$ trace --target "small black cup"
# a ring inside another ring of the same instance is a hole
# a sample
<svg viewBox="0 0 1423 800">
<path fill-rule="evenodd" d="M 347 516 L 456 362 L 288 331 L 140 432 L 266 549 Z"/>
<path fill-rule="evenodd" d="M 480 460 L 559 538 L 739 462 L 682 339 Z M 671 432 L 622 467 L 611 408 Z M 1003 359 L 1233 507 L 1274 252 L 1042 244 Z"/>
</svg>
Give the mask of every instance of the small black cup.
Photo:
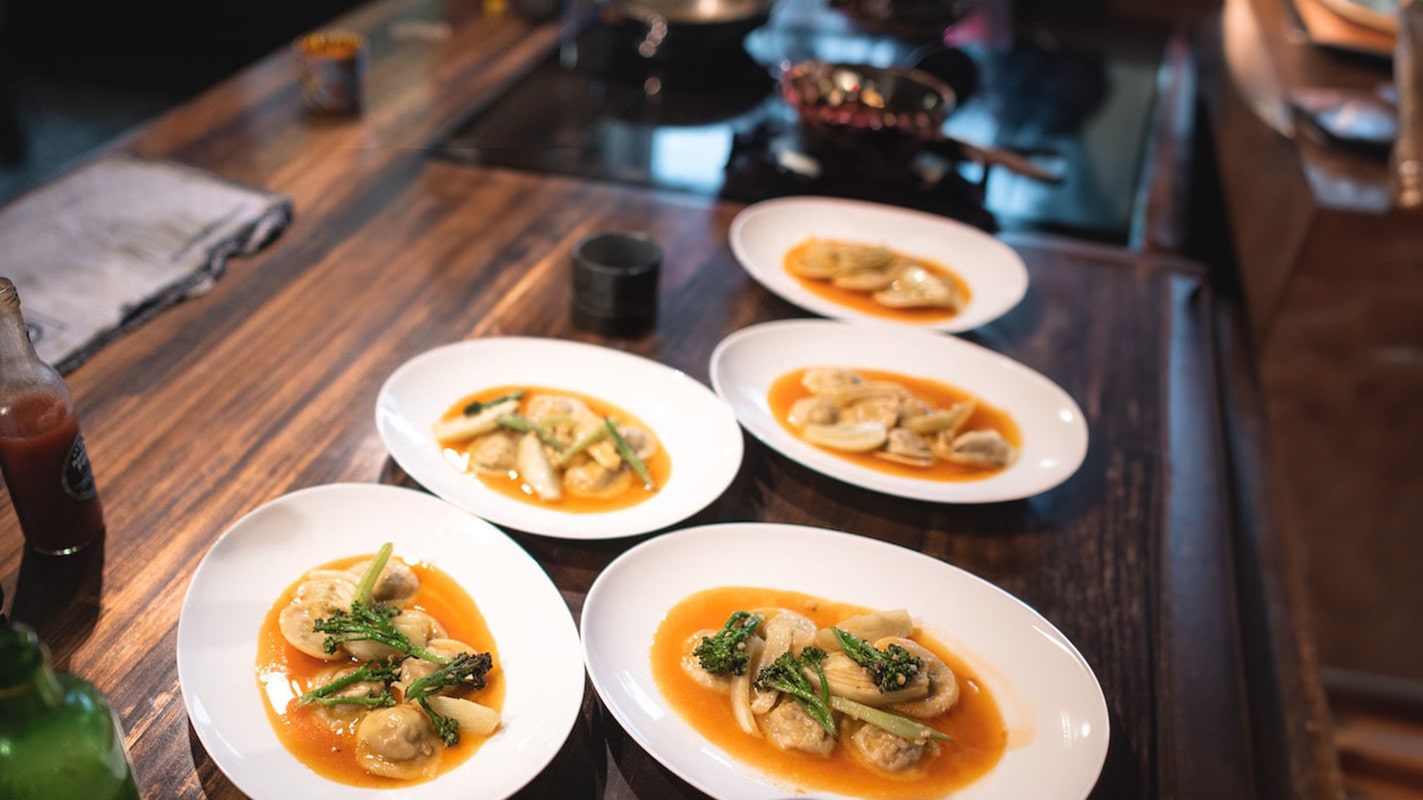
<svg viewBox="0 0 1423 800">
<path fill-rule="evenodd" d="M 573 247 L 573 275 L 572 318 L 576 327 L 606 335 L 631 336 L 643 333 L 655 326 L 657 307 L 657 291 L 662 255 L 661 247 L 644 234 L 636 232 L 605 232 L 588 235 Z"/>
</svg>

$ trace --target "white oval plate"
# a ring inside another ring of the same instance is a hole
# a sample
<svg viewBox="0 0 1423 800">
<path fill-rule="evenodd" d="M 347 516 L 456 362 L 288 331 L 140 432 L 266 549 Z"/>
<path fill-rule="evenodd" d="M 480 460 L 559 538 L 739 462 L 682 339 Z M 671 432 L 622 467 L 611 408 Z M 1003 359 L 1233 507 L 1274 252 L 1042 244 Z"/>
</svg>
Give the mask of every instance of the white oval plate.
<svg viewBox="0 0 1423 800">
<path fill-rule="evenodd" d="M 945 217 L 897 207 L 847 199 L 812 197 L 788 197 L 761 202 L 743 209 L 732 222 L 728 236 L 733 253 L 752 278 L 782 298 L 805 309 L 830 318 L 958 332 L 974 329 L 1006 313 L 1024 297 L 1028 283 L 1027 269 L 1018 254 L 1001 241 L 973 227 Z M 950 318 L 920 323 L 895 320 L 863 313 L 806 291 L 784 268 L 784 256 L 789 250 L 811 236 L 883 244 L 901 252 L 933 260 L 953 269 L 971 288 L 970 302 L 960 313 Z"/>
<path fill-rule="evenodd" d="M 187 713 L 206 751 L 239 789 L 254 798 L 402 798 L 408 800 L 441 800 L 472 797 L 507 798 L 540 773 L 563 745 L 580 710 L 585 687 L 577 634 L 569 608 L 547 575 L 528 554 L 497 528 L 426 493 L 386 485 L 338 484 L 308 488 L 275 499 L 242 517 L 213 545 L 198 566 L 185 597 L 178 628 L 177 665 Z M 340 557 L 376 552 L 385 541 L 394 543 L 394 553 L 408 560 L 429 562 L 449 575 L 475 600 L 489 627 L 508 684 L 500 729 L 463 764 L 427 783 L 390 790 L 365 789 L 333 782 L 309 770 L 280 744 L 266 714 L 255 671 L 258 631 L 275 598 L 307 570 Z"/>
<path fill-rule="evenodd" d="M 709 372 L 715 391 L 731 404 L 741 422 L 752 434 L 784 455 L 830 477 L 879 492 L 921 500 L 958 503 L 987 503 L 1028 497 L 1059 485 L 1075 472 L 1085 457 L 1089 437 L 1082 412 L 1070 396 L 1046 377 L 1011 359 L 964 340 L 907 329 L 874 328 L 820 320 L 790 320 L 750 326 L 727 336 L 712 353 Z M 780 425 L 769 409 L 768 392 L 774 380 L 788 372 L 811 366 L 836 366 L 888 370 L 954 385 L 1011 414 L 1022 432 L 1022 448 L 1017 462 L 1006 469 L 977 481 L 945 482 L 903 477 L 862 467 L 799 439 Z"/>
<path fill-rule="evenodd" d="M 424 487 L 457 506 L 500 525 L 545 536 L 574 539 L 614 538 L 649 532 L 679 522 L 713 502 L 730 483 L 741 465 L 743 442 L 733 411 L 705 386 L 681 372 L 633 354 L 577 342 L 543 338 L 501 337 L 465 341 L 436 348 L 410 359 L 387 379 L 376 401 L 376 426 L 390 453 L 402 469 Z M 635 506 L 603 513 L 571 513 L 514 500 L 486 487 L 477 477 L 460 472 L 446 460 L 429 430 L 450 406 L 469 393 L 500 385 L 534 385 L 579 392 L 618 406 L 650 426 L 670 456 L 671 476 L 654 496 Z"/>
<path fill-rule="evenodd" d="M 878 609 L 907 608 L 918 625 L 973 665 L 1000 705 L 1009 733 L 1009 748 L 991 772 L 953 794 L 954 800 L 1080 800 L 1091 792 L 1105 759 L 1109 735 L 1107 708 L 1098 680 L 1079 652 L 1054 626 L 1021 601 L 982 579 L 931 557 L 874 539 L 817 528 L 763 523 L 729 523 L 682 530 L 645 541 L 613 561 L 596 579 L 584 602 L 581 624 L 584 655 L 594 687 L 615 718 L 643 748 L 666 767 L 703 792 L 727 800 L 772 800 L 788 797 L 842 797 L 836 794 L 808 793 L 736 760 L 704 738 L 667 704 L 652 677 L 649 643 L 668 609 L 698 590 L 729 585 L 784 589 Z"/>
</svg>

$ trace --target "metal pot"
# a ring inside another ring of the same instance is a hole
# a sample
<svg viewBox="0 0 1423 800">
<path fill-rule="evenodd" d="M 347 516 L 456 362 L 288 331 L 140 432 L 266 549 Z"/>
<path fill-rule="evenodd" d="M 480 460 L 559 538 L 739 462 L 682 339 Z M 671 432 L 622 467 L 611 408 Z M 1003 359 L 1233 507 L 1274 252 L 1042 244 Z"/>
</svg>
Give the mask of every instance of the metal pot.
<svg viewBox="0 0 1423 800">
<path fill-rule="evenodd" d="M 954 159 L 967 159 L 987 165 L 1001 166 L 1013 172 L 1045 182 L 1059 183 L 1062 177 L 1037 166 L 1019 153 L 975 145 L 945 136 L 941 126 L 957 104 L 957 95 L 947 83 L 924 70 L 812 61 L 783 66 L 780 76 L 781 97 L 796 111 L 803 128 L 814 137 L 847 152 L 872 149 L 889 159 L 907 162 L 923 150 Z"/>
<path fill-rule="evenodd" d="M 773 0 L 606 0 L 602 7 L 602 16 L 605 23 L 617 25 L 631 20 L 643 29 L 641 40 L 635 44 L 636 52 L 644 58 L 683 61 L 702 58 L 724 51 L 727 47 L 742 48 L 747 33 L 768 21 Z"/>
</svg>

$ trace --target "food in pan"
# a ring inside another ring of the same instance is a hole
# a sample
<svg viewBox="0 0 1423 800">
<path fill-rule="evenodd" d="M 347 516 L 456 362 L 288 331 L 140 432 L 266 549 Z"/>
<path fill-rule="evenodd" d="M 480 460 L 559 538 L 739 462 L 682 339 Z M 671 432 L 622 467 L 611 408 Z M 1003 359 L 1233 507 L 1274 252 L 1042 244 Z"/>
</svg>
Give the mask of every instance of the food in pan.
<svg viewBox="0 0 1423 800">
<path fill-rule="evenodd" d="M 431 430 L 450 464 L 477 476 L 488 487 L 522 501 L 577 512 L 599 512 L 629 507 L 649 498 L 669 479 L 670 461 L 654 433 L 630 414 L 596 398 L 568 391 L 528 386 L 501 386 L 468 396 L 451 406 Z"/>
<path fill-rule="evenodd" d="M 1022 439 L 1014 419 L 965 391 L 940 382 L 887 371 L 829 366 L 815 366 L 786 373 L 773 382 L 768 398 L 773 415 L 787 430 L 805 441 L 861 465 L 883 471 L 929 480 L 974 480 L 994 475 L 1016 462 Z"/>
<path fill-rule="evenodd" d="M 390 787 L 427 781 L 465 761 L 499 726 L 504 693 L 492 637 L 473 600 L 444 573 L 432 565 L 401 561 L 387 543 L 377 554 L 345 558 L 308 570 L 278 598 L 266 616 L 258 638 L 257 675 L 269 717 L 281 743 L 307 767 L 330 780 L 357 786 Z"/>
<path fill-rule="evenodd" d="M 806 290 L 835 302 L 873 315 L 923 321 L 945 319 L 958 314 L 970 299 L 970 290 L 966 282 L 947 267 L 934 261 L 902 253 L 885 246 L 811 237 L 786 252 L 784 263 L 788 273 L 797 279 Z"/>
<path fill-rule="evenodd" d="M 671 706 L 695 729 L 729 754 L 793 785 L 796 791 L 819 790 L 873 798 L 941 797 L 977 779 L 997 763 L 1007 744 L 1007 730 L 995 699 L 970 666 L 916 626 L 906 609 L 877 611 L 794 592 L 766 588 L 720 587 L 689 596 L 669 611 L 654 636 L 650 657 L 657 685 Z"/>
</svg>

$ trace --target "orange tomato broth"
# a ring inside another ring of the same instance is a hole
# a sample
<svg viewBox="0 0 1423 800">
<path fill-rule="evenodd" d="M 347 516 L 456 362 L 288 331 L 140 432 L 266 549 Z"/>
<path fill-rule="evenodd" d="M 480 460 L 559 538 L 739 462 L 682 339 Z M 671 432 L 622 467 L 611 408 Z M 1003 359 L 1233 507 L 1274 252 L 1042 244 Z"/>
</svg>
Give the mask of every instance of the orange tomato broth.
<svg viewBox="0 0 1423 800">
<path fill-rule="evenodd" d="M 948 308 L 894 308 L 875 301 L 870 293 L 841 288 L 830 281 L 805 277 L 797 273 L 791 266 L 803 259 L 805 251 L 817 241 L 838 245 L 852 245 L 859 244 L 842 240 L 810 238 L 787 251 L 783 261 L 786 271 L 806 291 L 842 306 L 870 315 L 907 322 L 922 323 L 938 322 L 956 316 L 960 311 Z M 973 294 L 966 281 L 949 267 L 939 262 L 909 255 L 890 248 L 895 257 L 910 260 L 952 284 L 966 306 Z"/>
<path fill-rule="evenodd" d="M 945 482 L 964 482 L 984 479 L 1003 470 L 965 466 L 938 459 L 930 466 L 920 467 L 902 464 L 877 457 L 872 453 L 849 452 L 815 445 L 826 452 L 866 468 L 903 477 Z M 946 409 L 959 402 L 977 398 L 969 392 L 941 382 L 882 370 L 854 368 L 855 372 L 870 381 L 891 381 L 902 385 L 913 395 L 937 408 Z M 788 419 L 791 406 L 798 400 L 812 396 L 811 392 L 800 384 L 807 369 L 799 369 L 778 377 L 773 383 L 768 393 L 768 401 L 773 416 L 784 429 L 801 439 L 800 432 Z M 1007 412 L 978 400 L 974 412 L 959 431 L 995 429 L 1015 448 L 1021 448 L 1022 434 L 1015 421 Z"/>
<path fill-rule="evenodd" d="M 304 578 L 291 584 L 272 605 L 259 631 L 256 673 L 268 717 L 282 745 L 314 773 L 339 783 L 370 788 L 389 788 L 417 784 L 424 780 L 398 780 L 368 773 L 357 764 L 355 723 L 336 731 L 316 714 L 316 706 L 297 708 L 296 699 L 312 687 L 318 676 L 333 666 L 356 666 L 363 662 L 353 659 L 327 662 L 308 655 L 291 646 L 281 634 L 278 620 L 281 610 L 290 603 Z M 445 626 L 447 636 L 493 656 L 493 667 L 486 675 L 486 687 L 466 697 L 502 712 L 506 688 L 495 643 L 483 616 L 470 596 L 444 572 L 426 563 L 408 563 L 420 581 L 420 589 L 403 607 L 424 611 Z M 443 774 L 463 763 L 490 737 L 462 734 L 457 745 L 443 748 L 437 774 Z M 370 554 L 339 559 L 314 569 L 346 569 L 374 556 Z"/>
<path fill-rule="evenodd" d="M 639 504 L 654 495 L 657 490 L 647 491 L 635 475 L 622 493 L 608 497 L 577 496 L 567 492 L 559 501 L 544 501 L 512 470 L 506 475 L 480 473 L 472 469 L 471 441 L 441 445 L 446 459 L 457 468 L 475 475 L 485 486 L 510 498 L 534 505 L 549 507 L 572 513 L 597 513 L 618 510 Z M 636 417 L 609 403 L 575 391 L 534 386 L 500 386 L 470 394 L 451 406 L 441 417 L 441 422 L 462 415 L 462 409 L 472 402 L 491 400 L 516 391 L 525 391 L 518 410 L 523 414 L 531 397 L 538 394 L 552 394 L 569 396 L 582 400 L 599 417 L 614 417 L 621 423 L 640 427 L 656 435 L 655 431 Z M 671 473 L 670 457 L 659 444 L 659 449 L 645 464 L 655 487 L 665 486 Z"/>
<path fill-rule="evenodd" d="M 804 614 L 822 628 L 870 610 L 790 591 L 747 587 L 722 587 L 695 593 L 671 608 L 657 629 L 651 646 L 651 665 L 655 681 L 672 708 L 697 731 L 732 756 L 795 787 L 794 791 L 821 790 L 868 798 L 940 798 L 976 780 L 994 767 L 1007 747 L 1008 733 L 996 701 L 967 665 L 938 642 L 918 631 L 912 638 L 941 658 L 954 672 L 960 685 L 960 700 L 941 717 L 922 721 L 954 738 L 951 742 L 940 742 L 941 751 L 906 773 L 891 773 L 866 765 L 843 738 L 828 758 L 778 749 L 766 738 L 746 735 L 735 721 L 728 698 L 698 685 L 679 667 L 686 641 L 700 629 L 720 629 L 733 611 L 776 607 Z"/>
</svg>

